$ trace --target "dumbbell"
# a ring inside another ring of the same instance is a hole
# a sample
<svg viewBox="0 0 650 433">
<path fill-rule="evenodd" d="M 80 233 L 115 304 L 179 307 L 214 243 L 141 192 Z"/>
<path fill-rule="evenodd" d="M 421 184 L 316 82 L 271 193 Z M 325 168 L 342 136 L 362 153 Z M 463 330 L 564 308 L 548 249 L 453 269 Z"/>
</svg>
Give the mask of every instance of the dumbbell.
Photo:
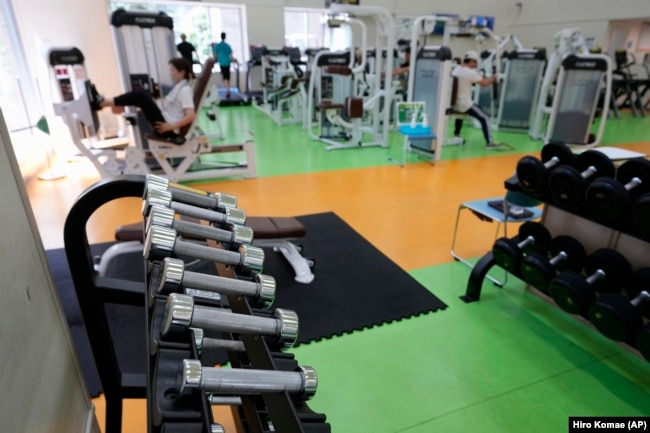
<svg viewBox="0 0 650 433">
<path fill-rule="evenodd" d="M 630 275 L 625 288 L 629 298 L 617 293 L 605 293 L 593 301 L 589 308 L 589 319 L 602 334 L 613 340 L 633 343 L 638 331 L 643 325 L 643 317 L 650 318 L 650 268 L 642 268 Z"/>
<path fill-rule="evenodd" d="M 189 271 L 185 271 L 185 263 L 181 260 L 167 257 L 163 259 L 160 271 L 159 284 L 157 290 L 158 294 L 165 294 L 177 291 L 182 288 L 190 288 L 216 292 L 222 295 L 240 295 L 253 298 L 267 308 L 272 304 L 275 298 L 276 282 L 272 276 L 260 274 L 254 276 L 255 282 L 239 279 L 233 279 Z"/>
<path fill-rule="evenodd" d="M 166 178 L 156 175 L 148 174 L 146 178 L 144 196 L 145 198 L 149 190 L 153 189 L 157 189 L 170 192 L 173 200 L 179 202 L 210 209 L 221 210 L 228 208 L 237 208 L 237 197 L 228 194 L 218 193 L 212 193 L 202 190 L 171 182 Z"/>
<path fill-rule="evenodd" d="M 549 189 L 552 195 L 554 204 L 562 208 L 574 211 L 580 209 L 584 205 L 585 199 L 585 193 L 588 185 L 596 176 L 614 178 L 616 172 L 615 167 L 610 158 L 601 152 L 596 150 L 587 150 L 576 157 L 574 165 L 561 165 L 551 170 L 549 175 L 548 184 Z"/>
<path fill-rule="evenodd" d="M 523 191 L 533 196 L 539 197 L 543 196 L 547 187 L 549 170 L 561 164 L 570 165 L 574 162 L 575 156 L 565 144 L 556 142 L 549 142 L 542 148 L 541 155 L 541 160 L 532 156 L 525 156 L 518 161 L 516 172 L 520 184 Z"/>
<path fill-rule="evenodd" d="M 318 384 L 317 374 L 313 368 L 305 366 L 298 367 L 298 371 L 293 372 L 289 371 L 260 370 L 250 369 L 203 367 L 199 360 L 183 360 L 183 370 L 180 387 L 181 394 L 185 389 L 200 389 L 205 392 L 214 393 L 237 394 L 245 395 L 270 394 L 287 392 L 299 400 L 309 400 L 315 395 Z"/>
<path fill-rule="evenodd" d="M 596 292 L 600 293 L 621 291 L 624 281 L 632 271 L 630 264 L 624 256 L 618 252 L 607 248 L 602 248 L 589 255 L 585 260 L 584 271 L 586 277 L 574 271 L 564 271 L 557 275 L 549 284 L 549 292 L 559 307 L 568 313 L 586 316 L 590 305 L 596 297 Z"/>
<path fill-rule="evenodd" d="M 577 270 L 581 268 L 586 256 L 586 251 L 579 241 L 569 236 L 562 235 L 556 237 L 551 240 L 549 250 L 550 258 L 546 255 L 534 251 L 530 252 L 523 258 L 520 268 L 522 279 L 526 282 L 544 293 L 548 293 L 549 283 L 559 272 L 566 270 Z"/>
<path fill-rule="evenodd" d="M 203 329 L 199 328 L 192 328 L 192 332 L 196 348 L 201 353 L 204 349 L 223 350 L 237 352 L 245 352 L 245 347 L 242 341 L 211 338 L 209 338 L 204 336 L 205 333 Z"/>
<path fill-rule="evenodd" d="M 237 252 L 224 250 L 218 248 L 214 248 L 185 241 L 179 240 L 175 230 L 152 225 L 147 233 L 144 244 L 143 255 L 146 260 L 160 260 L 173 255 L 187 256 L 199 259 L 207 260 L 228 265 L 242 266 L 254 273 L 262 270 L 264 259 L 264 251 L 260 248 L 247 245 L 241 245 Z"/>
<path fill-rule="evenodd" d="M 650 193 L 647 193 L 640 196 L 635 202 L 631 211 L 631 219 L 634 226 L 638 233 L 645 239 L 650 239 Z"/>
<path fill-rule="evenodd" d="M 253 230 L 249 227 L 238 225 L 228 225 L 229 230 L 221 229 L 175 218 L 176 214 L 174 210 L 168 207 L 157 205 L 152 205 L 145 227 L 146 233 L 152 225 L 171 228 L 182 234 L 197 237 L 201 239 L 208 239 L 231 244 L 235 246 L 242 245 L 250 245 L 253 240 Z"/>
<path fill-rule="evenodd" d="M 180 294 L 172 293 L 168 298 L 163 319 L 162 335 L 168 334 L 173 326 L 199 328 L 221 332 L 231 332 L 241 334 L 257 334 L 271 337 L 274 344 L 282 348 L 291 348 L 297 339 L 299 327 L 298 316 L 293 310 L 277 309 L 273 311 L 273 318 L 269 318 L 226 312 L 221 309 L 195 305 L 192 297 Z"/>
<path fill-rule="evenodd" d="M 157 205 L 173 209 L 176 213 L 208 221 L 219 224 L 232 225 L 230 224 L 240 225 L 244 225 L 246 221 L 246 214 L 243 210 L 236 208 L 226 208 L 222 211 L 218 211 L 207 209 L 178 202 L 172 200 L 172 196 L 169 192 L 155 189 L 150 189 L 143 204 L 143 216 L 148 217 L 152 206 Z"/>
<path fill-rule="evenodd" d="M 503 237 L 496 240 L 492 248 L 492 252 L 496 263 L 507 271 L 512 272 L 520 268 L 520 264 L 525 252 L 530 251 L 545 252 L 548 248 L 551 238 L 549 231 L 541 223 L 531 222 L 526 222 L 519 227 L 519 235 L 514 238 L 507 238 Z"/>
<path fill-rule="evenodd" d="M 589 185 L 586 191 L 586 198 L 587 206 L 592 217 L 597 220 L 608 223 L 621 221 L 630 214 L 635 197 L 650 191 L 650 161 L 643 159 L 632 159 L 621 165 L 616 174 L 616 179 L 610 178 L 598 178 Z"/>
</svg>

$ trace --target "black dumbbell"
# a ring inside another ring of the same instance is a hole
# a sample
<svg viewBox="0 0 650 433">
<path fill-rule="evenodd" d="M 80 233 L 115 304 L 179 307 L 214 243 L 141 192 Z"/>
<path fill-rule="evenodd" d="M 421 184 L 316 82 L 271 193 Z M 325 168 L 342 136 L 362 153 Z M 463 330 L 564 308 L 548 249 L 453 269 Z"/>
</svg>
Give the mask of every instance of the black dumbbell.
<svg viewBox="0 0 650 433">
<path fill-rule="evenodd" d="M 579 241 L 569 236 L 557 236 L 551 240 L 549 251 L 550 258 L 546 255 L 535 252 L 531 252 L 521 261 L 521 275 L 523 280 L 534 287 L 543 292 L 548 293 L 548 287 L 551 280 L 560 272 L 566 270 L 580 270 L 586 257 L 586 251 Z"/>
<path fill-rule="evenodd" d="M 640 236 L 646 239 L 650 239 L 650 193 L 647 193 L 640 196 L 635 202 L 631 211 L 631 219 L 634 226 Z"/>
<path fill-rule="evenodd" d="M 632 159 L 620 166 L 616 174 L 616 179 L 610 178 L 598 178 L 589 185 L 586 192 L 586 198 L 587 206 L 592 217 L 602 222 L 613 222 L 620 221 L 629 215 L 636 196 L 650 191 L 650 161 L 643 159 Z"/>
<path fill-rule="evenodd" d="M 521 261 L 524 256 L 524 252 L 532 251 L 545 252 L 548 248 L 551 238 L 549 231 L 542 224 L 534 222 L 526 222 L 519 227 L 519 235 L 513 238 L 507 238 L 503 237 L 496 240 L 492 248 L 492 253 L 497 264 L 509 272 L 512 272 L 519 269 Z"/>
<path fill-rule="evenodd" d="M 584 273 L 586 277 L 574 271 L 563 271 L 549 283 L 549 292 L 560 308 L 572 314 L 586 316 L 590 305 L 595 298 L 597 293 L 614 292 L 620 292 L 625 280 L 632 271 L 630 264 L 624 256 L 618 252 L 607 248 L 603 248 L 596 251 L 585 259 Z"/>
<path fill-rule="evenodd" d="M 549 170 L 561 164 L 571 165 L 575 161 L 575 156 L 564 143 L 551 142 L 542 147 L 541 160 L 532 156 L 525 156 L 518 161 L 516 172 L 520 184 L 523 191 L 533 196 L 540 197 L 544 195 L 547 187 Z"/>
<path fill-rule="evenodd" d="M 650 323 L 649 323 L 642 327 L 637 336 L 636 343 L 636 347 L 639 351 L 644 357 L 646 359 L 650 362 Z"/>
<path fill-rule="evenodd" d="M 643 325 L 643 317 L 650 318 L 650 268 L 642 268 L 633 273 L 628 280 L 626 286 L 626 291 L 629 297 L 616 293 L 606 293 L 596 299 L 589 308 L 589 319 L 600 332 L 612 340 L 633 343 L 638 331 Z"/>
<path fill-rule="evenodd" d="M 610 158 L 601 152 L 596 150 L 588 150 L 577 156 L 574 165 L 561 165 L 550 171 L 548 188 L 552 195 L 553 199 L 553 203 L 562 208 L 574 211 L 580 209 L 584 205 L 585 199 L 585 194 L 587 187 L 596 177 L 608 177 L 613 178 L 616 172 L 615 167 Z"/>
</svg>

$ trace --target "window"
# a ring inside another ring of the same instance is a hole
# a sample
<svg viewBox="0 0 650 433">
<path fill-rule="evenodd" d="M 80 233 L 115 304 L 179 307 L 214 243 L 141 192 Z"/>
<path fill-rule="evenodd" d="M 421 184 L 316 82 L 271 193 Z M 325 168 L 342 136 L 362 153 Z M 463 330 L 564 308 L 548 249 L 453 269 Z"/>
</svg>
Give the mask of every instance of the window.
<svg viewBox="0 0 650 433">
<path fill-rule="evenodd" d="M 210 3 L 211 4 L 188 2 L 170 2 L 160 1 L 148 3 L 137 1 L 110 1 L 110 13 L 121 8 L 131 11 L 141 10 L 166 13 L 173 19 L 176 42 L 180 42 L 180 33 L 186 34 L 188 42 L 192 43 L 195 47 L 201 62 L 212 56 L 212 44 L 220 41 L 220 33 L 224 31 L 227 35 L 227 41 L 232 47 L 234 56 L 243 66 L 249 57 L 245 13 L 245 7 L 237 5 Z"/>
<path fill-rule="evenodd" d="M 308 48 L 319 48 L 328 46 L 326 42 L 327 22 L 327 10 L 321 9 L 307 9 L 285 8 L 284 16 L 285 32 L 285 46 L 300 48 L 301 52 Z"/>
</svg>

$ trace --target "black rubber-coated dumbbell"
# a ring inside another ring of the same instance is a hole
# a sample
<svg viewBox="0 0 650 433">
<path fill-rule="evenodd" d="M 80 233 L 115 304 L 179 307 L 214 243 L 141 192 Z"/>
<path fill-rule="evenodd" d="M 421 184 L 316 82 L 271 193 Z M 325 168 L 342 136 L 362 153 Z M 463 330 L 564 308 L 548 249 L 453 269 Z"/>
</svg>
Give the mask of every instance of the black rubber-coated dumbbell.
<svg viewBox="0 0 650 433">
<path fill-rule="evenodd" d="M 635 202 L 631 211 L 631 220 L 638 234 L 645 239 L 650 239 L 650 193 L 647 193 L 640 196 Z"/>
<path fill-rule="evenodd" d="M 650 161 L 643 159 L 632 159 L 620 166 L 616 174 L 616 179 L 610 178 L 598 178 L 589 185 L 586 192 L 586 200 L 590 215 L 596 220 L 607 223 L 621 221 L 629 215 L 635 198 L 644 193 L 650 191 Z"/>
<path fill-rule="evenodd" d="M 497 264 L 509 272 L 512 272 L 519 269 L 521 261 L 524 256 L 524 252 L 532 251 L 543 252 L 547 251 L 551 240 L 551 236 L 548 230 L 542 224 L 534 222 L 526 222 L 519 227 L 519 235 L 513 238 L 500 238 L 496 240 L 492 248 L 492 253 Z"/>
<path fill-rule="evenodd" d="M 589 308 L 589 319 L 602 334 L 613 340 L 633 343 L 639 330 L 643 325 L 643 317 L 650 318 L 650 268 L 642 268 L 632 274 L 628 280 L 626 288 L 629 298 L 621 294 L 615 293 L 606 293 L 596 299 Z"/>
<path fill-rule="evenodd" d="M 562 235 L 552 239 L 549 250 L 550 257 L 547 255 L 535 252 L 528 253 L 521 263 L 521 275 L 523 280 L 534 287 L 543 292 L 548 293 L 548 287 L 551 280 L 556 277 L 557 273 L 566 270 L 578 270 L 582 268 L 586 255 L 586 251 L 579 241 L 569 236 Z"/>
<path fill-rule="evenodd" d="M 525 156 L 518 161 L 516 172 L 522 190 L 532 196 L 540 197 L 544 195 L 547 187 L 549 170 L 561 164 L 571 165 L 575 161 L 575 156 L 565 144 L 553 142 L 549 142 L 542 149 L 541 156 L 541 160 L 532 156 Z"/>
<path fill-rule="evenodd" d="M 574 271 L 563 271 L 549 283 L 549 292 L 560 308 L 572 314 L 586 316 L 590 304 L 596 298 L 596 293 L 615 292 L 620 292 L 626 279 L 632 271 L 630 264 L 622 254 L 614 250 L 604 248 L 596 251 L 587 257 L 585 261 L 584 272 L 586 277 Z"/>
<path fill-rule="evenodd" d="M 561 165 L 551 170 L 549 174 L 548 187 L 553 199 L 553 203 L 562 208 L 575 211 L 581 208 L 585 202 L 585 194 L 588 184 L 597 177 L 608 177 L 613 178 L 616 172 L 614 164 L 608 156 L 597 150 L 588 150 L 577 156 L 574 165 Z"/>
<path fill-rule="evenodd" d="M 646 359 L 650 362 L 650 322 L 643 327 L 641 329 L 638 333 L 636 341 L 636 347 L 639 351 L 644 357 Z"/>
</svg>

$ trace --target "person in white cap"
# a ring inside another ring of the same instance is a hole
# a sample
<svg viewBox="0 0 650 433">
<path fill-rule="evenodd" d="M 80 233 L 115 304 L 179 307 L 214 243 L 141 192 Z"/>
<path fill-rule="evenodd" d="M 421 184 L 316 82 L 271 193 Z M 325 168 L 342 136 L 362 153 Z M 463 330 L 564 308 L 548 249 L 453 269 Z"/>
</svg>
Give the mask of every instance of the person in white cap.
<svg viewBox="0 0 650 433">
<path fill-rule="evenodd" d="M 470 50 L 465 54 L 462 64 L 455 68 L 451 75 L 458 78 L 457 98 L 453 109 L 457 112 L 465 114 L 475 118 L 480 122 L 486 142 L 487 149 L 494 149 L 502 145 L 493 142 L 490 126 L 490 118 L 481 108 L 474 104 L 472 97 L 472 85 L 477 84 L 483 87 L 489 86 L 496 82 L 497 78 L 496 75 L 486 78 L 476 69 L 479 61 L 479 56 L 476 51 Z M 460 136 L 463 122 L 463 118 L 456 118 L 454 134 L 456 137 Z"/>
</svg>

